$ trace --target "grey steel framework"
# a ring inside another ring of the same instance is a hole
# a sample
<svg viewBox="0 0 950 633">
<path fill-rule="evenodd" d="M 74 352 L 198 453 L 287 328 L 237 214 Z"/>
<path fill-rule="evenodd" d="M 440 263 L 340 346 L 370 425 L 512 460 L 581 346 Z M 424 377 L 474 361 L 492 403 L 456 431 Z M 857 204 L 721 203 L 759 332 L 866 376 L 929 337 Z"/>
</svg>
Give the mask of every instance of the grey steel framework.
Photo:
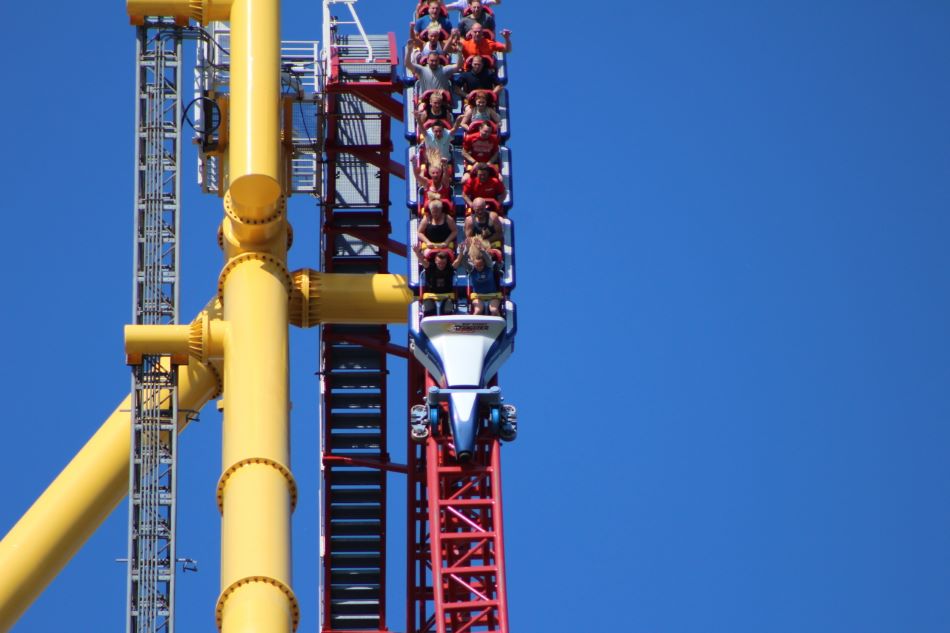
<svg viewBox="0 0 950 633">
<path fill-rule="evenodd" d="M 133 323 L 147 325 L 177 324 L 179 296 L 180 142 L 182 105 L 180 100 L 182 31 L 169 19 L 151 19 L 137 29 L 136 60 L 136 97 Z M 172 633 L 174 629 L 177 418 L 178 414 L 177 371 L 171 357 L 154 355 L 134 360 L 132 371 L 132 420 L 130 456 L 127 603 L 127 631 L 131 633 Z"/>
<path fill-rule="evenodd" d="M 288 194 L 302 193 L 317 196 L 321 192 L 323 129 L 317 119 L 322 110 L 323 78 L 319 61 L 319 42 L 311 40 L 281 42 L 281 81 L 283 129 L 289 142 L 289 157 L 286 165 Z M 198 160 L 198 183 L 203 192 L 222 195 L 227 186 L 226 146 L 221 143 L 221 130 L 227 123 L 227 103 L 229 90 L 230 40 L 229 23 L 213 21 L 197 42 L 196 65 L 194 72 L 194 98 L 188 114 L 194 122 L 196 143 L 200 149 Z"/>
</svg>

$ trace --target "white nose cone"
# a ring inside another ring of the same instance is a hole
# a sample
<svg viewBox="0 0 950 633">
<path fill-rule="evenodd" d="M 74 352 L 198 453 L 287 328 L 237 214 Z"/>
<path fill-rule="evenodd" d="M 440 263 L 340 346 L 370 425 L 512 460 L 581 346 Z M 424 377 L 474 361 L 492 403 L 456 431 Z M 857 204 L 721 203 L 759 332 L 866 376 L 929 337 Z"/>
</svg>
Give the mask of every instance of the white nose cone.
<svg viewBox="0 0 950 633">
<path fill-rule="evenodd" d="M 439 361 L 444 374 L 444 387 L 479 387 L 483 385 L 483 374 L 486 358 L 494 345 L 506 329 L 505 318 L 492 316 L 453 316 L 433 316 L 422 319 L 420 328 Z"/>
</svg>

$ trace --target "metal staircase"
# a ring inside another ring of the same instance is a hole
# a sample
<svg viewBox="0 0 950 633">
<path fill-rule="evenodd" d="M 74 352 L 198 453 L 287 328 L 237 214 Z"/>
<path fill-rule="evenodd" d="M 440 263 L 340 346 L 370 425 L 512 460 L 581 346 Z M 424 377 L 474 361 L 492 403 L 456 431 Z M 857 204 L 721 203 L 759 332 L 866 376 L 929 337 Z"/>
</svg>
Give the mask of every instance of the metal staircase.
<svg viewBox="0 0 950 633">
<path fill-rule="evenodd" d="M 133 323 L 145 325 L 177 324 L 178 320 L 180 187 L 181 57 L 182 31 L 169 19 L 152 19 L 137 28 L 136 123 L 135 166 Z M 176 363 L 182 359 L 150 355 L 132 359 L 132 384 L 127 595 L 127 631 L 131 633 L 172 633 L 174 629 L 177 425 L 178 411 Z"/>
<path fill-rule="evenodd" d="M 386 631 L 386 471 L 390 469 L 387 447 L 386 419 L 389 331 L 384 325 L 324 325 L 321 330 L 321 391 L 323 399 L 323 570 L 322 632 Z M 391 161 L 390 129 L 394 111 L 401 120 L 401 105 L 390 96 L 402 88 L 394 79 L 395 47 L 393 36 L 342 35 L 337 30 L 345 23 L 335 20 L 328 36 L 325 117 L 326 170 L 322 208 L 323 271 L 338 273 L 387 273 L 389 252 L 406 252 L 389 238 L 389 173 L 402 174 L 402 167 Z"/>
</svg>

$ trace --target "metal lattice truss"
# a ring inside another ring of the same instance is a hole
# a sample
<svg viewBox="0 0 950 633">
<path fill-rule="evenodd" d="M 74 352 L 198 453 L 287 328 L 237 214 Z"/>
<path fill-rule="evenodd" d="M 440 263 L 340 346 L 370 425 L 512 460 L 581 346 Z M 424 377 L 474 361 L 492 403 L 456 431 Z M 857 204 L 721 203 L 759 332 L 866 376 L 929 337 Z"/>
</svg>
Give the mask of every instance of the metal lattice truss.
<svg viewBox="0 0 950 633">
<path fill-rule="evenodd" d="M 419 593 L 415 625 L 410 629 L 422 633 L 509 632 L 508 624 L 502 525 L 501 475 L 498 439 L 483 431 L 469 464 L 461 465 L 455 460 L 451 437 L 429 437 L 425 449 L 425 487 L 429 493 L 438 492 L 436 497 L 416 501 L 418 547 L 414 555 L 417 586 L 426 588 Z"/>
<path fill-rule="evenodd" d="M 181 64 L 182 31 L 170 20 L 152 20 L 137 28 L 137 42 L 134 245 L 133 324 L 144 325 L 174 324 L 178 323 L 180 186 Z M 128 574 L 127 631 L 131 633 L 172 633 L 174 629 L 175 521 L 177 424 L 177 372 L 168 356 L 147 356 L 134 360 L 132 382 Z"/>
<path fill-rule="evenodd" d="M 318 41 L 283 41 L 281 47 L 282 130 L 288 157 L 286 165 L 288 192 L 318 195 L 321 191 L 323 130 L 318 118 L 323 106 L 323 90 L 324 76 L 319 60 L 320 53 Z M 204 192 L 222 194 L 227 189 L 226 140 L 220 132 L 226 125 L 230 76 L 230 32 L 228 23 L 214 22 L 209 25 L 206 37 L 199 38 L 197 45 L 197 61 L 194 73 L 194 98 L 187 114 L 195 129 L 195 142 L 199 145 L 198 182 Z"/>
</svg>

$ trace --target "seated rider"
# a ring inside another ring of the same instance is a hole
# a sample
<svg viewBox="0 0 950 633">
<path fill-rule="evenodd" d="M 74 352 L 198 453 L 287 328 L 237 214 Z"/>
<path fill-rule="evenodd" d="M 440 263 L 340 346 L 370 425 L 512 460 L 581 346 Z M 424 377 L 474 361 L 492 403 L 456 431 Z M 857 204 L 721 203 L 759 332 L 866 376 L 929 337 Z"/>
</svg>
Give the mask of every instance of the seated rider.
<svg viewBox="0 0 950 633">
<path fill-rule="evenodd" d="M 458 265 L 461 258 L 460 256 L 450 263 L 450 251 L 440 250 L 433 254 L 434 264 L 427 258 L 421 258 L 421 264 L 424 269 L 422 316 L 426 317 L 438 314 L 443 315 L 450 315 L 455 313 L 454 301 L 455 297 L 454 283 L 455 269 Z"/>
<path fill-rule="evenodd" d="M 481 121 L 489 121 L 493 123 L 497 126 L 501 124 L 501 118 L 494 107 L 495 99 L 494 93 L 487 91 L 476 91 L 468 96 L 468 104 L 464 112 L 457 121 L 457 126 L 463 129 L 467 133 L 471 124 Z"/>
<path fill-rule="evenodd" d="M 444 32 L 439 24 L 433 23 L 422 34 L 415 34 L 414 22 L 410 24 L 409 41 L 417 52 L 413 53 L 417 62 L 423 63 L 430 53 L 435 53 L 441 56 L 445 57 L 459 50 L 459 40 L 460 36 L 456 28 L 451 34 Z"/>
<path fill-rule="evenodd" d="M 451 169 L 452 159 L 451 131 L 446 131 L 444 121 L 437 119 L 426 124 L 426 128 L 422 136 L 424 145 L 424 156 L 420 156 L 420 160 L 424 160 L 427 165 L 441 164 L 446 168 Z"/>
<path fill-rule="evenodd" d="M 444 206 L 442 200 L 433 200 L 428 203 L 428 214 L 421 221 L 418 228 L 418 242 L 415 248 L 416 252 L 420 259 L 424 257 L 426 251 L 434 249 L 454 249 L 457 232 L 456 221 L 444 212 Z"/>
<path fill-rule="evenodd" d="M 427 5 L 426 14 L 421 16 L 414 22 L 415 33 L 422 33 L 433 23 L 437 24 L 447 33 L 452 31 L 452 25 L 447 16 L 447 12 L 439 0 L 430 0 Z"/>
<path fill-rule="evenodd" d="M 493 92 L 496 97 L 500 94 L 504 87 L 500 82 L 494 69 L 489 67 L 482 56 L 474 56 L 465 62 L 466 66 L 470 64 L 470 69 L 460 74 L 455 83 L 457 93 L 465 99 L 474 90 L 485 90 Z"/>
<path fill-rule="evenodd" d="M 434 120 L 442 120 L 446 127 L 454 129 L 456 126 L 452 124 L 452 114 L 446 101 L 446 97 L 448 93 L 441 91 L 432 91 L 426 95 L 422 95 L 416 112 L 416 116 L 419 126 L 423 126 L 427 121 Z"/>
<path fill-rule="evenodd" d="M 451 167 L 440 162 L 436 163 L 432 163 L 428 165 L 428 174 L 422 165 L 416 166 L 416 179 L 422 185 L 423 189 L 421 201 L 430 200 L 450 200 L 452 197 L 452 180 Z"/>
<path fill-rule="evenodd" d="M 495 267 L 495 263 L 485 243 L 477 236 L 468 241 L 467 258 L 468 279 L 472 309 L 472 314 L 481 315 L 487 312 L 493 316 L 501 316 L 500 308 L 502 296 L 498 283 Z"/>
<path fill-rule="evenodd" d="M 504 202 L 507 192 L 504 184 L 493 168 L 485 163 L 477 163 L 472 170 L 474 175 L 465 182 L 462 189 L 462 197 L 468 207 L 472 209 L 474 198 L 492 199 L 497 203 L 499 210 Z"/>
<path fill-rule="evenodd" d="M 465 219 L 464 228 L 467 243 L 476 237 L 481 238 L 491 249 L 501 249 L 503 242 L 503 228 L 497 213 L 489 210 L 485 198 L 475 198 L 472 205 L 472 214 Z"/>
<path fill-rule="evenodd" d="M 430 53 L 426 59 L 426 65 L 421 65 L 413 61 L 413 56 L 411 52 L 411 43 L 407 43 L 405 51 L 405 61 L 406 69 L 414 75 L 416 79 L 414 88 L 416 96 L 431 91 L 450 91 L 452 86 L 451 78 L 458 69 L 458 63 L 445 65 L 446 59 L 436 53 Z"/>
<path fill-rule="evenodd" d="M 497 42 L 490 38 L 490 31 L 486 29 L 480 24 L 476 22 L 461 43 L 462 53 L 465 58 L 475 55 L 487 57 L 493 57 L 494 52 L 499 52 L 510 53 L 512 49 L 511 34 L 510 30 L 506 29 L 501 32 L 505 42 L 504 44 Z"/>
<path fill-rule="evenodd" d="M 484 163 L 491 164 L 499 164 L 499 138 L 493 129 L 493 124 L 489 122 L 481 122 L 476 129 L 464 137 L 461 153 L 468 167 L 477 164 Z M 468 173 L 462 179 L 463 184 L 467 181 Z"/>
<path fill-rule="evenodd" d="M 467 6 L 463 10 L 463 15 L 458 26 L 463 37 L 472 29 L 475 24 L 478 24 L 492 32 L 495 32 L 495 17 L 491 10 L 486 10 L 485 7 L 492 4 L 500 4 L 500 2 L 492 2 L 489 0 L 467 0 Z M 454 5 L 459 3 L 451 3 Z"/>
</svg>

